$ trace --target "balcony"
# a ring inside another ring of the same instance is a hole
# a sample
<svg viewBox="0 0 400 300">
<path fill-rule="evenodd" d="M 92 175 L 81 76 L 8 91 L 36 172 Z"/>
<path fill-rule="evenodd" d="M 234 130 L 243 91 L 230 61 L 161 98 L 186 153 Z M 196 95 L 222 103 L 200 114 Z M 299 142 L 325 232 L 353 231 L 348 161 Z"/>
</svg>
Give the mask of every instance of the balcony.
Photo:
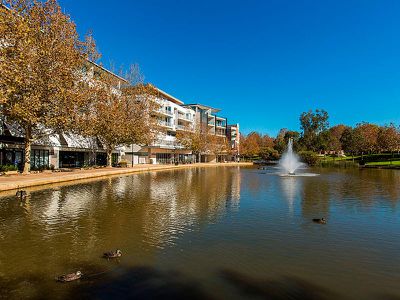
<svg viewBox="0 0 400 300">
<path fill-rule="evenodd" d="M 193 127 L 191 126 L 178 125 L 176 126 L 177 130 L 186 131 L 193 131 Z"/>
<path fill-rule="evenodd" d="M 208 122 L 208 126 L 213 126 L 214 128 L 215 124 L 212 120 L 212 122 Z"/>
<path fill-rule="evenodd" d="M 178 119 L 181 120 L 189 122 L 193 122 L 193 119 L 192 118 L 188 118 L 187 116 L 182 114 L 178 114 Z"/>
<path fill-rule="evenodd" d="M 160 108 L 154 111 L 156 112 L 156 113 L 169 116 L 173 116 L 173 112 L 169 110 L 168 110 L 165 108 Z"/>
<path fill-rule="evenodd" d="M 225 128 L 226 126 L 226 124 L 221 122 L 217 122 L 216 125 L 218 127 Z"/>
<path fill-rule="evenodd" d="M 162 120 L 158 120 L 158 124 L 161 126 L 165 127 L 172 128 L 173 126 L 171 122 L 167 122 Z"/>
</svg>

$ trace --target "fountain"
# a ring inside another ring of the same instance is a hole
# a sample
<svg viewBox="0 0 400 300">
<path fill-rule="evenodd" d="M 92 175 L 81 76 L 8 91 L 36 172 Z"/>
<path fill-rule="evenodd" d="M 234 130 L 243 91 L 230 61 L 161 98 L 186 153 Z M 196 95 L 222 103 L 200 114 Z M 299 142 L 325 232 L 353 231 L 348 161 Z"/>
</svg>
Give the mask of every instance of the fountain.
<svg viewBox="0 0 400 300">
<path fill-rule="evenodd" d="M 282 157 L 279 162 L 279 166 L 286 171 L 285 175 L 294 176 L 296 175 L 295 172 L 297 169 L 305 164 L 299 161 L 299 158 L 297 154 L 293 152 L 293 139 L 289 137 L 288 146 L 288 147 L 286 151 L 282 156 Z"/>
</svg>

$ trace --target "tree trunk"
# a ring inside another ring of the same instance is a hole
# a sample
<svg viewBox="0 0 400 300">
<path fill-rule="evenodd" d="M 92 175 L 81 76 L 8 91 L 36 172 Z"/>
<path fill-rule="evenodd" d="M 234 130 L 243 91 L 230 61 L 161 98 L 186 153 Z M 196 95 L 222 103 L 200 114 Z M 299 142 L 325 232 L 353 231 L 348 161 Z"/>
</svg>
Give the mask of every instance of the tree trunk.
<svg viewBox="0 0 400 300">
<path fill-rule="evenodd" d="M 23 175 L 24 174 L 28 174 L 30 173 L 31 163 L 31 153 L 32 133 L 32 129 L 30 125 L 27 125 L 25 129 L 24 149 L 25 158 L 24 163 Z"/>
<path fill-rule="evenodd" d="M 114 148 L 110 147 L 106 149 L 107 153 L 107 167 L 112 167 L 112 149 Z"/>
</svg>

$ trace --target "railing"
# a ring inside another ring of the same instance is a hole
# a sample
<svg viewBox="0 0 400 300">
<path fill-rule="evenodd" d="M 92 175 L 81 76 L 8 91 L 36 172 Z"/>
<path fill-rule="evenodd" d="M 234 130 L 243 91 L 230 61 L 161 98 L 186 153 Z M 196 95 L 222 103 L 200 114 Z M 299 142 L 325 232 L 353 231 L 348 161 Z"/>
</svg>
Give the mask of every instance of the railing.
<svg viewBox="0 0 400 300">
<path fill-rule="evenodd" d="M 176 125 L 178 126 L 176 126 L 178 130 L 193 131 L 193 130 L 192 126 Z"/>
<path fill-rule="evenodd" d="M 159 108 L 157 111 L 160 113 L 165 114 L 170 116 L 174 116 L 173 115 L 172 111 L 168 110 L 164 108 Z"/>
<path fill-rule="evenodd" d="M 171 127 L 173 127 L 172 123 L 161 120 L 159 120 L 158 123 L 160 126 Z"/>
<path fill-rule="evenodd" d="M 185 120 L 186 121 L 193 122 L 193 119 L 192 118 L 188 118 L 184 115 L 180 114 L 178 114 L 178 119 Z"/>
</svg>

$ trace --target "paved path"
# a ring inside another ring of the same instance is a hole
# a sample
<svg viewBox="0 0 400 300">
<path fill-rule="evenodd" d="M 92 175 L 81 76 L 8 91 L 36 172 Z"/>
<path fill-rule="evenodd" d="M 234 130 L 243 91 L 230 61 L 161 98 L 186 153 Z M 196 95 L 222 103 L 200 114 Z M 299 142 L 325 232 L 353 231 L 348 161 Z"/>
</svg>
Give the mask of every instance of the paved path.
<svg viewBox="0 0 400 300">
<path fill-rule="evenodd" d="M 75 170 L 72 172 L 60 172 L 42 173 L 25 175 L 21 175 L 0 176 L 0 191 L 7 191 L 22 188 L 66 182 L 80 180 L 116 175 L 121 175 L 142 172 L 177 169 L 181 169 L 197 167 L 209 167 L 232 166 L 245 166 L 252 165 L 252 163 L 198 163 L 200 164 L 172 165 L 153 165 L 149 164 L 143 165 L 135 165 L 134 167 L 124 168 L 105 168 L 85 170 Z"/>
</svg>

